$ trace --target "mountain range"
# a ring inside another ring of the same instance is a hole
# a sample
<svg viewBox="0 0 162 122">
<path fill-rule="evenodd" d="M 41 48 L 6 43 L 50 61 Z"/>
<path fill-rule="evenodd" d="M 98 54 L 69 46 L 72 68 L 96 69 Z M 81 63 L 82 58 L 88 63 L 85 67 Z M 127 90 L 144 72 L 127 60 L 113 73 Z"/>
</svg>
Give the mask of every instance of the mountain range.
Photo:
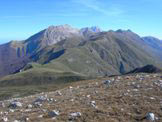
<svg viewBox="0 0 162 122">
<path fill-rule="evenodd" d="M 123 74 L 131 71 L 137 68 L 150 64 L 158 67 L 162 67 L 162 41 L 156 38 L 152 37 L 141 37 L 135 33 L 130 30 L 122 30 L 120 29 L 116 31 L 111 30 L 109 31 L 103 31 L 98 27 L 88 27 L 80 29 L 74 28 L 69 25 L 61 25 L 57 26 L 51 26 L 30 37 L 26 40 L 20 41 L 12 41 L 6 44 L 0 45 L 0 82 L 1 86 L 8 84 L 12 85 L 37 84 L 50 83 L 50 82 L 62 80 L 77 80 L 86 78 L 91 77 L 106 76 Z"/>
</svg>

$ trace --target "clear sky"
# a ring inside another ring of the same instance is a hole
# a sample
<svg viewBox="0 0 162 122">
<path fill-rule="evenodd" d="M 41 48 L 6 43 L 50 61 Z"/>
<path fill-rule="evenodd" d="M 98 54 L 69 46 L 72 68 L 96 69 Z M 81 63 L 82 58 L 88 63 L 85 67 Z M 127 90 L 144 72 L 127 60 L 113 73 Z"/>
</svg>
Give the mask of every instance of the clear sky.
<svg viewBox="0 0 162 122">
<path fill-rule="evenodd" d="M 51 25 L 69 24 L 75 27 L 81 28 L 87 26 L 99 26 L 102 30 L 107 30 L 114 29 L 112 30 L 123 29 L 130 29 L 138 34 L 142 36 L 147 36 L 151 35 L 162 39 L 162 0 L 0 0 L 0 44 L 10 40 L 18 40 L 25 39 L 39 31 L 46 28 Z"/>
</svg>

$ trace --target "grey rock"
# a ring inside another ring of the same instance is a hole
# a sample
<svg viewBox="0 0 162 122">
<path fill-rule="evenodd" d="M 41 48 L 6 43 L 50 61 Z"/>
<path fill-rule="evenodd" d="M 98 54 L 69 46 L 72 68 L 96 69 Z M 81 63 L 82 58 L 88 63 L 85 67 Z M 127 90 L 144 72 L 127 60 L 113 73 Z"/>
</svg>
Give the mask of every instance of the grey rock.
<svg viewBox="0 0 162 122">
<path fill-rule="evenodd" d="M 22 107 L 22 103 L 17 101 L 14 101 L 10 103 L 9 107 L 14 109 L 18 107 Z"/>
<path fill-rule="evenodd" d="M 55 117 L 59 115 L 59 111 L 53 110 L 54 111 L 50 111 L 48 114 L 49 117 Z"/>
<path fill-rule="evenodd" d="M 5 122 L 9 121 L 8 120 L 8 118 L 6 117 L 2 117 L 2 121 Z"/>
<path fill-rule="evenodd" d="M 155 121 L 155 117 L 154 113 L 149 112 L 149 113 L 146 114 L 146 119 L 151 121 Z"/>
<path fill-rule="evenodd" d="M 73 112 L 75 113 L 70 113 L 69 120 L 74 120 L 78 117 L 81 117 L 82 114 L 79 112 Z"/>
<path fill-rule="evenodd" d="M 110 80 L 106 80 L 105 79 L 104 84 L 108 85 L 112 82 Z"/>
</svg>

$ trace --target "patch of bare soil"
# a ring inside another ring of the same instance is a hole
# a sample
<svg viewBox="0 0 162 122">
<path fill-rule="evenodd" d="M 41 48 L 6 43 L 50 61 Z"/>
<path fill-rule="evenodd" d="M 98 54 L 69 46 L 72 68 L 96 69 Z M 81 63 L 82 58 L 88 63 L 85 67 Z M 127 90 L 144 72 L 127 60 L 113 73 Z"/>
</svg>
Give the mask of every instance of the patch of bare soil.
<svg viewBox="0 0 162 122">
<path fill-rule="evenodd" d="M 39 94 L 23 98 L 18 99 L 14 99 L 0 102 L 0 121 L 17 122 L 71 122 L 145 122 L 154 121 L 150 119 L 153 119 L 157 122 L 162 122 L 162 74 L 137 74 L 133 75 L 117 76 L 114 77 L 102 78 L 94 80 L 83 81 L 75 83 L 70 87 L 53 92 Z M 149 112 L 153 114 L 152 116 L 148 116 Z"/>
</svg>

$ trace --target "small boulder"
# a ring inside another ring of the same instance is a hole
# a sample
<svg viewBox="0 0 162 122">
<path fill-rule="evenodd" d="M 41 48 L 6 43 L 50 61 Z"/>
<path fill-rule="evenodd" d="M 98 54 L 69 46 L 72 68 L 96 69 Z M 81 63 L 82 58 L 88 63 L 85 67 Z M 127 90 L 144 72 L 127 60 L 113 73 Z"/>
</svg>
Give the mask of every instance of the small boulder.
<svg viewBox="0 0 162 122">
<path fill-rule="evenodd" d="M 35 102 L 34 105 L 34 107 L 41 107 L 43 105 L 39 102 Z"/>
<path fill-rule="evenodd" d="M 57 91 L 57 95 L 60 96 L 62 96 L 62 93 L 59 91 Z"/>
<path fill-rule="evenodd" d="M 10 111 L 11 113 L 16 112 L 12 109 L 9 109 L 9 113 Z"/>
<path fill-rule="evenodd" d="M 4 108 L 5 107 L 5 103 L 4 102 L 0 102 L 0 107 Z"/>
<path fill-rule="evenodd" d="M 18 107 L 22 107 L 22 103 L 17 101 L 14 101 L 10 103 L 9 107 L 15 109 Z"/>
<path fill-rule="evenodd" d="M 6 117 L 2 117 L 2 121 L 5 122 L 9 121 L 8 120 L 8 118 Z"/>
<path fill-rule="evenodd" d="M 110 80 L 106 80 L 105 79 L 104 84 L 108 84 L 108 85 L 112 82 Z"/>
<path fill-rule="evenodd" d="M 81 117 L 81 113 L 79 112 L 73 112 L 75 113 L 71 113 L 69 117 L 69 120 L 74 120 L 78 117 Z"/>
<path fill-rule="evenodd" d="M 70 85 L 69 89 L 73 89 L 72 85 L 71 87 Z"/>
<path fill-rule="evenodd" d="M 18 120 L 14 120 L 14 122 L 21 122 Z"/>
<path fill-rule="evenodd" d="M 151 121 L 155 121 L 155 117 L 154 113 L 149 112 L 149 113 L 146 114 L 146 119 Z"/>
<path fill-rule="evenodd" d="M 50 117 L 55 117 L 59 115 L 59 111 L 53 110 L 49 112 L 48 115 Z"/>
<path fill-rule="evenodd" d="M 47 97 L 43 96 L 41 96 L 37 98 L 34 102 L 35 103 L 39 102 L 40 103 L 41 103 L 47 100 Z"/>
<path fill-rule="evenodd" d="M 30 109 L 34 106 L 30 104 L 26 107 L 29 109 Z"/>
<path fill-rule="evenodd" d="M 43 118 L 43 115 L 39 115 L 38 118 Z"/>
<path fill-rule="evenodd" d="M 91 101 L 90 104 L 93 106 L 91 107 L 97 108 L 96 103 L 95 101 Z"/>
</svg>

